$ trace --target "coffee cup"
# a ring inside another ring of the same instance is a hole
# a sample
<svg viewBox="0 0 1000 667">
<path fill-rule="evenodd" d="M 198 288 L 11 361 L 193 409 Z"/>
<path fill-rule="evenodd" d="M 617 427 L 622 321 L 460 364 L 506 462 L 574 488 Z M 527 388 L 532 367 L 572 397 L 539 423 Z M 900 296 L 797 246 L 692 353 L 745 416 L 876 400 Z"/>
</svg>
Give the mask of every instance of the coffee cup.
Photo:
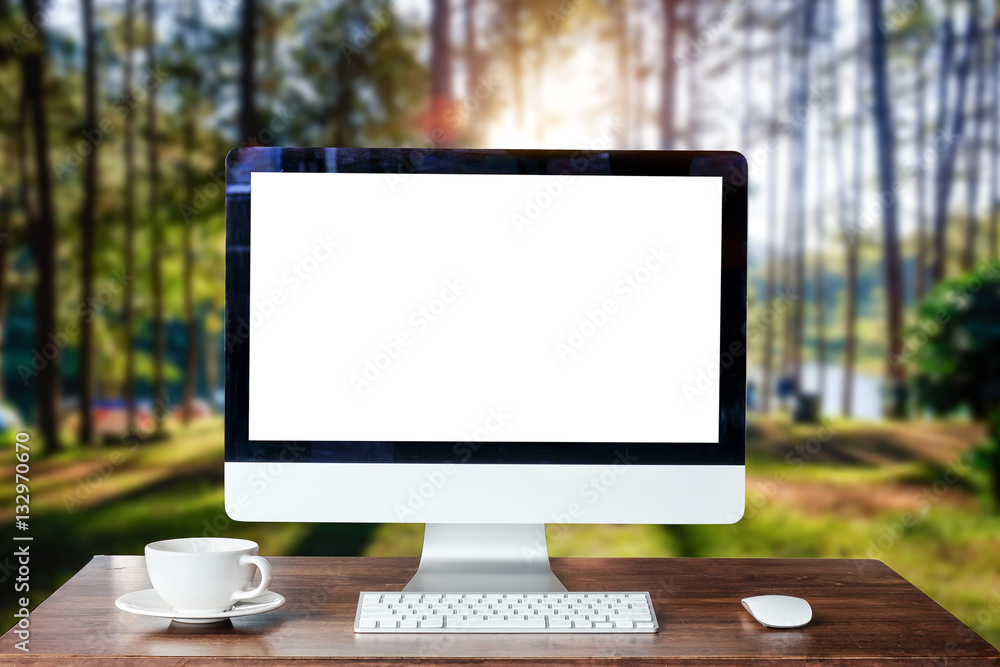
<svg viewBox="0 0 1000 667">
<path fill-rule="evenodd" d="M 270 563 L 258 555 L 258 544 L 247 539 L 198 537 L 162 540 L 148 544 L 145 548 L 145 559 L 148 575 L 157 594 L 176 611 L 184 613 L 199 613 L 222 612 L 230 610 L 236 602 L 257 597 L 269 588 L 272 576 Z M 256 568 L 261 571 L 261 581 L 257 587 L 250 589 Z"/>
</svg>

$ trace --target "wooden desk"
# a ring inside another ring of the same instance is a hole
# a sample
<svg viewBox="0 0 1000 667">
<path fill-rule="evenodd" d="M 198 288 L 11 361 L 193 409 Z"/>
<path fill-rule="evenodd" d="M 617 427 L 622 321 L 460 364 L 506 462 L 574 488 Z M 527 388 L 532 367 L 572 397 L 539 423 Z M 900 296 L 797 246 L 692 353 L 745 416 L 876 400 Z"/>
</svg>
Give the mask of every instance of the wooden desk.
<svg viewBox="0 0 1000 667">
<path fill-rule="evenodd" d="M 143 665 L 147 667 L 233 662 L 248 665 L 292 664 L 303 667 L 341 661 L 380 665 L 499 663 L 581 665 L 626 658 L 630 665 L 901 665 L 1000 665 L 998 651 L 882 563 L 870 560 L 687 559 L 552 559 L 552 569 L 572 591 L 649 590 L 661 628 L 658 634 L 602 635 L 355 635 L 352 630 L 359 590 L 400 590 L 417 567 L 415 558 L 348 558 L 272 557 L 274 590 L 287 597 L 286 605 L 273 612 L 206 626 L 187 625 L 156 618 L 136 616 L 116 609 L 113 600 L 125 593 L 150 587 L 141 556 L 97 556 L 30 615 L 30 655 L 15 650 L 12 631 L 0 638 L 0 665 Z M 742 597 L 765 593 L 798 595 L 809 600 L 815 615 L 810 625 L 796 630 L 766 629 L 750 618 L 739 603 Z"/>
</svg>

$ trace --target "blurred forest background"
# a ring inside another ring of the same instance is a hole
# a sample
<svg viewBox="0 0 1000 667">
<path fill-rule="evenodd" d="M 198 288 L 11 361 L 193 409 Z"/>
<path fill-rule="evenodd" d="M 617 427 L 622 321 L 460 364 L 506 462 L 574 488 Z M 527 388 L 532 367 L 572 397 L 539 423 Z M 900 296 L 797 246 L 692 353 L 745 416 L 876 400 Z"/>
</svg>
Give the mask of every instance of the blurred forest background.
<svg viewBox="0 0 1000 667">
<path fill-rule="evenodd" d="M 549 526 L 553 555 L 872 557 L 887 562 L 996 645 L 1000 645 L 1000 290 L 997 256 L 1000 215 L 1000 4 L 993 0 L 829 0 L 752 3 L 746 0 L 303 0 L 0 0 L 0 426 L 4 456 L 14 460 L 14 433 L 31 433 L 32 511 L 38 602 L 96 553 L 140 553 L 144 543 L 171 536 L 224 534 L 257 539 L 264 554 L 418 554 L 421 526 L 237 524 L 222 511 L 224 243 L 224 157 L 237 145 L 739 150 L 750 164 L 747 513 L 735 526 Z M 14 488 L 0 490 L 3 535 L 14 529 Z M 721 358 L 690 383 L 706 388 L 716 380 Z M 8 585 L 12 570 L 6 555 L 0 583 Z"/>
</svg>

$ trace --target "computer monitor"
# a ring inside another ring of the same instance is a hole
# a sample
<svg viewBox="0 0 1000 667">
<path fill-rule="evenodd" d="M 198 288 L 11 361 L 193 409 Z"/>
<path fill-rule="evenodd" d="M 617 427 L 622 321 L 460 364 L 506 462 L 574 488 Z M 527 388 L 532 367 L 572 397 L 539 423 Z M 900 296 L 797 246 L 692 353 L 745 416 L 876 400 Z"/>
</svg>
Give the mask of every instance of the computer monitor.
<svg viewBox="0 0 1000 667">
<path fill-rule="evenodd" d="M 544 523 L 712 524 L 738 521 L 744 506 L 745 372 L 747 257 L 747 165 L 741 154 L 726 152 L 307 148 L 251 147 L 232 150 L 226 166 L 225 499 L 228 515 L 240 521 L 427 523 L 420 566 L 407 591 L 565 591 L 548 566 Z"/>
</svg>

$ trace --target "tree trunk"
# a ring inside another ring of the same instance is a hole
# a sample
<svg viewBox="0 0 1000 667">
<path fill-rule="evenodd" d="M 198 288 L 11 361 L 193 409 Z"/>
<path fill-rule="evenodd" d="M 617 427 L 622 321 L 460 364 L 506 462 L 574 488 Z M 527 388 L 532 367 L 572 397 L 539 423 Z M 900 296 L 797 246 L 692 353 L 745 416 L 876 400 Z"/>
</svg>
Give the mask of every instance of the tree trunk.
<svg viewBox="0 0 1000 667">
<path fill-rule="evenodd" d="M 970 64 L 970 57 L 968 46 L 963 58 L 954 69 L 957 82 L 957 92 L 950 133 L 946 133 L 948 79 L 954 47 L 954 33 L 950 15 L 943 20 L 941 80 L 939 91 L 938 135 L 935 139 L 946 144 L 938 158 L 935 178 L 934 239 L 934 254 L 932 272 L 935 283 L 944 279 L 946 274 L 946 228 L 958 141 L 962 136 L 965 114 L 965 95 Z M 967 45 L 971 43 L 975 27 L 974 21 L 970 18 L 970 33 L 965 41 Z M 970 5 L 974 5 L 976 0 L 970 0 Z"/>
<path fill-rule="evenodd" d="M 450 23 L 450 6 L 448 0 L 433 0 L 432 29 L 431 91 L 432 96 L 438 98 L 451 98 Z"/>
<path fill-rule="evenodd" d="M 793 294 L 796 301 L 804 296 L 794 291 L 794 243 L 793 239 L 794 223 L 792 217 L 796 193 L 784 188 L 785 192 L 782 212 L 784 219 L 781 235 L 782 240 L 780 264 L 781 272 L 780 282 L 784 287 L 786 294 Z M 799 31 L 798 19 L 800 8 L 793 5 L 783 19 L 787 24 L 784 37 L 787 41 L 788 59 L 786 65 L 788 75 L 786 105 L 791 108 L 797 98 L 795 72 Z M 782 355 L 780 380 L 788 383 L 791 379 L 792 358 L 794 346 L 794 307 L 791 305 L 785 309 L 782 324 L 782 338 L 781 347 Z M 794 178 L 795 163 L 794 146 L 790 146 L 785 150 L 788 157 L 788 173 L 786 182 L 791 183 Z M 788 124 L 789 140 L 790 145 L 794 138 Z"/>
<path fill-rule="evenodd" d="M 834 186 L 837 192 L 837 223 L 842 230 L 847 223 L 847 180 L 844 176 L 844 146 L 840 123 L 840 116 L 838 112 L 840 108 L 840 65 L 837 55 L 836 39 L 831 39 L 830 46 L 830 93 L 831 99 L 830 103 L 833 107 L 833 163 L 835 175 Z M 833 12 L 832 21 L 833 25 L 837 25 L 837 3 L 832 1 L 830 5 Z M 843 402 L 840 409 L 846 415 L 848 411 L 844 409 Z"/>
<path fill-rule="evenodd" d="M 131 278 L 134 273 L 134 193 L 135 189 L 134 138 L 134 125 L 131 110 L 124 118 L 124 179 L 124 273 L 128 279 L 125 286 L 124 303 L 123 311 L 125 364 L 124 396 L 126 405 L 127 433 L 133 436 L 136 432 L 134 329 L 135 325 L 134 300 L 134 282 Z M 125 0 L 125 48 L 124 99 L 131 99 L 133 67 L 134 33 L 134 0 Z"/>
<path fill-rule="evenodd" d="M 926 292 L 927 248 L 926 237 L 927 233 L 926 202 L 925 190 L 926 184 L 926 173 L 924 156 L 926 128 L 926 94 L 925 47 L 922 42 L 922 36 L 917 36 L 915 95 L 917 99 L 916 114 L 915 142 L 917 170 L 916 175 L 916 192 L 917 250 L 915 273 L 915 295 L 917 301 L 922 301 Z"/>
<path fill-rule="evenodd" d="M 263 15 L 263 26 L 259 31 L 262 35 L 264 58 L 267 67 L 263 75 L 264 81 L 260 88 L 265 97 L 268 108 L 273 108 L 283 102 L 279 96 L 279 87 L 282 68 L 277 58 L 278 25 L 280 17 L 275 14 L 275 3 L 271 2 Z M 252 130 L 258 133 L 264 128 L 256 127 Z M 200 17 L 200 7 L 195 13 Z"/>
<path fill-rule="evenodd" d="M 794 246 L 792 250 L 794 261 L 794 292 L 798 297 L 793 305 L 790 344 L 791 375 L 797 392 L 801 392 L 801 359 L 803 343 L 804 313 L 806 201 L 806 183 L 808 136 L 808 116 L 795 126 L 791 188 L 794 206 L 789 207 L 791 229 L 794 233 Z M 810 78 L 810 48 L 813 34 L 815 6 L 811 1 L 803 5 L 799 42 L 800 67 L 797 93 L 795 97 L 795 107 L 792 111 L 793 118 L 799 109 L 805 110 L 808 105 Z"/>
<path fill-rule="evenodd" d="M 751 53 L 753 37 L 753 7 L 746 5 L 743 27 L 743 43 L 741 51 L 741 79 L 742 95 L 745 102 L 742 106 L 742 113 L 740 121 L 740 141 L 743 151 L 749 151 L 750 135 L 752 125 L 753 105 L 749 102 L 752 98 L 751 94 L 752 80 L 752 58 Z"/>
<path fill-rule="evenodd" d="M 857 232 L 856 222 L 844 227 L 846 243 L 845 292 L 845 344 L 841 412 L 846 417 L 852 416 L 854 367 L 856 351 L 857 287 L 860 242 L 860 237 Z M 864 111 L 862 103 L 864 91 L 864 64 L 867 60 L 865 32 L 864 7 L 860 4 L 857 18 L 858 32 L 858 44 L 855 65 L 855 90 L 856 108 L 853 126 L 853 208 L 857 215 L 861 214 L 863 202 L 863 183 L 862 179 L 863 159 L 863 130 Z"/>
<path fill-rule="evenodd" d="M 627 0 L 619 0 L 611 5 L 616 34 L 615 47 L 615 56 L 617 68 L 619 74 L 617 83 L 618 109 L 618 115 L 622 123 L 627 123 L 631 117 L 632 79 L 632 74 L 630 62 L 630 42 Z M 628 143 L 627 134 L 618 138 L 618 142 Z"/>
<path fill-rule="evenodd" d="M 645 5 L 639 4 L 639 14 L 635 20 L 635 30 L 634 51 L 632 57 L 635 78 L 634 95 L 632 109 L 632 116 L 628 121 L 632 128 L 633 139 L 631 143 L 633 148 L 640 149 L 645 147 L 644 132 L 646 125 L 645 98 L 644 91 L 648 71 L 645 58 L 646 46 Z"/>
<path fill-rule="evenodd" d="M 815 209 L 815 232 L 816 236 L 813 280 L 814 284 L 814 302 L 816 330 L 816 345 L 817 387 L 818 405 L 822 407 L 825 388 L 826 364 L 824 256 L 826 236 L 826 157 L 825 153 L 826 143 L 825 133 L 829 114 L 826 103 L 819 107 L 817 122 L 818 126 L 816 160 L 817 205 Z M 828 59 L 825 70 L 826 81 L 829 82 L 829 68 L 835 57 L 831 30 L 827 27 L 827 33 L 824 37 L 823 42 Z M 824 24 L 833 25 L 831 21 L 825 19 Z"/>
<path fill-rule="evenodd" d="M 7 272 L 8 264 L 8 242 L 13 205 L 13 189 L 10 185 L 11 181 L 4 172 L 0 172 L 0 352 L 3 348 L 3 341 L 6 331 L 5 327 L 8 292 Z M 0 381 L 0 401 L 3 401 L 3 383 Z M 11 160 L 9 164 L 13 169 L 16 158 Z M 15 146 L 14 140 L 10 137 L 10 146 Z M 11 150 L 11 157 L 14 158 L 14 150 Z"/>
<path fill-rule="evenodd" d="M 1000 239 L 997 234 L 1000 230 L 1000 177 L 1000 17 L 995 22 L 992 33 L 991 72 L 992 92 L 991 97 L 992 103 L 990 116 L 991 134 L 991 151 L 990 156 L 988 213 L 990 221 L 990 231 L 988 257 L 997 258 L 1000 251 Z"/>
<path fill-rule="evenodd" d="M 768 237 L 766 252 L 766 294 L 768 313 L 774 315 L 775 309 L 776 256 L 778 204 L 777 180 L 779 152 L 775 149 L 768 157 L 768 176 L 767 183 L 768 215 L 767 219 Z M 778 118 L 780 111 L 781 74 L 783 70 L 781 66 L 782 38 L 781 31 L 783 27 L 780 19 L 775 21 L 772 45 L 771 98 L 771 111 L 772 121 L 770 131 L 770 139 L 776 142 L 779 129 Z M 761 412 L 768 413 L 770 409 L 773 379 L 772 375 L 773 363 L 774 329 L 776 325 L 776 318 L 772 317 L 764 332 L 763 378 L 761 392 Z"/>
<path fill-rule="evenodd" d="M 992 485 L 992 490 L 995 507 L 1000 510 L 1000 452 L 993 451 L 991 457 L 991 468 L 990 473 Z M 1000 443 L 1000 414 L 994 413 L 988 422 L 989 434 L 994 443 Z"/>
<path fill-rule="evenodd" d="M 352 113 L 355 106 L 354 96 L 356 91 L 353 86 L 346 85 L 340 87 L 337 95 L 331 99 L 326 116 L 335 123 L 331 141 L 331 146 L 345 146 L 352 144 L 352 138 L 357 136 L 351 124 Z M 344 58 L 338 58 L 334 68 L 334 75 L 337 80 L 344 81 L 349 80 L 351 64 Z"/>
<path fill-rule="evenodd" d="M 432 27 L 431 57 L 430 124 L 433 140 L 439 144 L 449 144 L 452 138 L 450 131 L 441 136 L 435 133 L 449 126 L 445 119 L 452 97 L 451 45 L 450 32 L 450 0 L 433 0 L 431 21 Z"/>
<path fill-rule="evenodd" d="M 842 131 L 839 113 L 840 103 L 839 59 L 836 47 L 836 41 L 831 35 L 830 46 L 830 54 L 829 73 L 832 114 L 833 119 L 832 128 L 833 159 L 835 174 L 835 188 L 837 200 L 837 218 L 838 224 L 842 229 L 847 223 L 848 206 L 844 168 Z M 837 3 L 833 0 L 830 4 L 832 14 L 831 19 L 831 25 L 837 25 Z"/>
<path fill-rule="evenodd" d="M 183 234 L 183 292 L 185 323 L 187 346 L 184 368 L 184 377 L 182 401 L 182 419 L 185 424 L 189 422 L 192 413 L 196 382 L 198 349 L 197 326 L 193 302 L 193 278 L 194 264 L 192 234 L 191 226 L 188 222 L 184 227 Z M 190 158 L 185 157 L 185 170 L 191 171 Z"/>
<path fill-rule="evenodd" d="M 933 246 L 931 270 L 932 284 L 943 279 L 945 271 L 945 226 L 947 214 L 947 202 L 951 184 L 950 171 L 945 169 L 948 155 L 952 150 L 952 144 L 946 142 L 935 158 L 934 187 L 934 207 L 932 213 Z M 950 2 L 941 23 L 941 36 L 940 40 L 941 58 L 938 75 L 937 106 L 937 116 L 935 124 L 935 141 L 939 143 L 945 141 L 948 116 L 948 97 L 949 81 L 952 74 L 954 51 L 954 28 Z"/>
<path fill-rule="evenodd" d="M 675 92 L 677 76 L 676 62 L 674 57 L 676 45 L 677 25 L 677 0 L 661 0 L 664 22 L 663 30 L 664 36 L 663 63 L 660 88 L 661 97 L 660 101 L 659 118 L 660 147 L 667 150 L 674 148 L 675 138 Z"/>
<path fill-rule="evenodd" d="M 206 343 L 204 347 L 204 359 L 206 383 L 208 388 L 210 403 L 215 407 L 215 393 L 218 388 L 218 351 L 221 344 L 220 335 L 221 331 L 208 331 Z M 214 306 L 209 304 L 210 312 Z"/>
<path fill-rule="evenodd" d="M 522 76 L 523 65 L 522 61 L 523 55 L 523 44 L 521 38 L 522 5 L 521 0 L 510 0 L 510 22 L 512 26 L 511 59 L 513 92 L 516 123 L 516 127 L 519 132 L 523 132 L 525 112 L 524 105 L 524 84 Z M 444 2 L 444 0 L 433 0 L 437 2 Z"/>
<path fill-rule="evenodd" d="M 15 180 L 12 174 L 9 178 L 5 172 L 0 172 L 0 351 L 2 351 L 6 330 L 5 326 L 9 288 L 7 277 L 9 237 L 14 205 L 14 196 L 15 188 L 11 185 Z M 18 163 L 23 162 L 19 154 L 24 141 L 25 113 L 22 94 L 19 101 L 15 123 L 13 128 L 14 132 L 6 135 L 8 143 L 4 148 L 10 148 L 9 161 L 4 165 L 16 173 Z M 3 398 L 3 383 L 0 381 L 0 402 Z M 23 190 L 24 181 L 20 184 Z"/>
<path fill-rule="evenodd" d="M 241 22 L 240 45 L 241 66 L 240 83 L 240 140 L 249 143 L 253 143 L 252 138 L 256 135 L 257 127 L 255 105 L 255 55 L 254 51 L 256 32 L 256 0 L 243 0 Z"/>
<path fill-rule="evenodd" d="M 531 117 L 533 141 L 534 145 L 541 145 L 544 141 L 545 132 L 547 123 L 544 106 L 544 95 L 540 92 L 545 84 L 544 75 L 545 65 L 550 59 L 549 49 L 551 45 L 551 41 L 543 37 L 531 43 L 532 55 L 530 62 L 529 71 L 531 76 L 530 85 L 525 88 L 532 97 L 526 99 L 526 107 L 533 110 Z M 621 136 L 617 139 L 621 142 Z"/>
<path fill-rule="evenodd" d="M 900 358 L 902 347 L 901 327 L 902 323 L 902 292 L 898 237 L 897 209 L 895 197 L 889 197 L 883 207 L 883 235 L 884 275 L 887 303 L 887 344 L 889 360 L 887 368 L 892 395 L 886 416 L 894 418 L 904 418 L 906 407 L 899 394 L 905 374 Z M 887 37 L 879 25 L 882 19 L 882 0 L 869 0 L 871 36 L 871 64 L 873 76 L 873 106 L 876 140 L 876 151 L 880 192 L 892 193 L 895 180 L 895 140 L 888 86 L 887 59 Z"/>
<path fill-rule="evenodd" d="M 980 33 L 978 10 L 978 2 L 971 2 L 971 8 L 975 8 L 969 22 L 974 23 L 973 41 L 968 44 L 968 49 L 975 49 L 975 88 L 973 100 L 973 128 L 972 137 L 966 143 L 966 176 L 967 188 L 965 237 L 961 260 L 962 270 L 967 271 L 972 267 L 975 255 L 974 250 L 977 235 L 978 187 L 981 176 L 980 163 L 980 154 L 983 119 L 983 99 L 985 90 L 986 64 L 986 44 Z"/>
<path fill-rule="evenodd" d="M 195 393 L 199 343 L 193 291 L 194 253 L 191 223 L 186 220 L 183 231 L 183 263 L 182 268 L 183 300 L 187 345 L 184 368 L 184 376 L 182 400 L 182 419 L 185 424 L 190 421 Z M 201 30 L 199 0 L 192 0 L 192 29 L 195 34 L 195 52 L 192 58 L 188 81 L 187 103 L 185 105 L 185 121 L 183 131 L 183 168 L 185 191 L 192 192 L 195 186 L 195 182 L 191 158 L 195 150 L 195 133 L 196 115 L 201 92 L 198 72 L 195 68 L 198 60 L 202 55 L 200 38 Z"/>
<path fill-rule="evenodd" d="M 689 102 L 687 106 L 687 126 L 685 135 L 686 149 L 693 150 L 698 147 L 698 138 L 700 134 L 700 115 L 702 108 L 700 99 L 701 81 L 698 73 L 699 69 L 700 58 L 685 58 L 687 93 Z M 693 1 L 687 3 L 687 12 L 686 27 L 689 46 L 696 43 L 700 29 L 699 2 Z"/>
<path fill-rule="evenodd" d="M 9 236 L 10 224 L 12 213 L 12 193 L 5 176 L 3 184 L 0 184 L 0 350 L 3 350 L 3 342 L 6 331 L 5 323 L 8 292 L 7 272 L 8 264 L 8 257 L 6 240 Z M 0 381 L 0 401 L 3 401 L 3 383 Z"/>
<path fill-rule="evenodd" d="M 33 140 L 37 205 L 31 224 L 30 240 L 37 276 L 34 289 L 34 298 L 36 315 L 35 350 L 47 360 L 36 377 L 37 403 L 37 422 L 43 441 L 40 454 L 48 454 L 61 449 L 59 434 L 60 366 L 61 347 L 53 340 L 56 335 L 57 284 L 56 241 L 44 93 L 46 39 L 41 25 L 37 25 L 36 47 L 27 49 L 21 57 L 21 63 L 25 100 L 30 114 Z M 28 17 L 44 10 L 38 0 L 23 0 L 23 10 Z"/>
<path fill-rule="evenodd" d="M 464 56 L 466 71 L 466 78 L 465 93 L 468 99 L 473 99 L 480 75 L 479 68 L 479 56 L 477 50 L 476 19 L 476 0 L 465 0 L 463 13 L 464 21 Z M 478 143 L 481 139 L 478 129 L 480 125 L 476 120 L 476 114 L 470 114 L 468 122 L 469 126 L 467 134 L 472 138 L 472 143 Z"/>
<path fill-rule="evenodd" d="M 464 0 L 463 16 L 464 20 L 464 56 L 466 72 L 466 80 L 465 91 L 467 96 L 473 95 L 476 86 L 477 76 L 476 34 L 475 25 L 475 0 Z"/>
<path fill-rule="evenodd" d="M 83 209 L 81 217 L 81 301 L 85 306 L 80 315 L 79 385 L 80 403 L 80 426 L 78 435 L 81 445 L 90 445 L 93 440 L 93 317 L 89 307 L 93 299 L 93 265 L 97 176 L 97 157 L 99 144 L 95 142 L 90 147 L 86 160 Z M 95 50 L 93 30 L 93 0 L 82 0 L 84 46 L 85 127 L 89 129 L 97 126 L 96 103 Z"/>
<path fill-rule="evenodd" d="M 163 233 L 159 219 L 159 179 L 157 117 L 157 91 L 154 85 L 148 92 L 147 142 L 149 178 L 149 210 L 152 245 L 151 260 L 152 322 L 153 372 L 153 395 L 156 415 L 161 416 L 167 411 L 167 396 L 164 375 L 165 340 L 164 323 L 164 295 L 162 271 L 162 259 L 164 242 Z M 147 0 L 147 62 L 151 64 L 156 62 L 155 28 L 156 12 L 156 0 Z M 163 418 L 155 420 L 157 433 L 162 430 Z"/>
</svg>

